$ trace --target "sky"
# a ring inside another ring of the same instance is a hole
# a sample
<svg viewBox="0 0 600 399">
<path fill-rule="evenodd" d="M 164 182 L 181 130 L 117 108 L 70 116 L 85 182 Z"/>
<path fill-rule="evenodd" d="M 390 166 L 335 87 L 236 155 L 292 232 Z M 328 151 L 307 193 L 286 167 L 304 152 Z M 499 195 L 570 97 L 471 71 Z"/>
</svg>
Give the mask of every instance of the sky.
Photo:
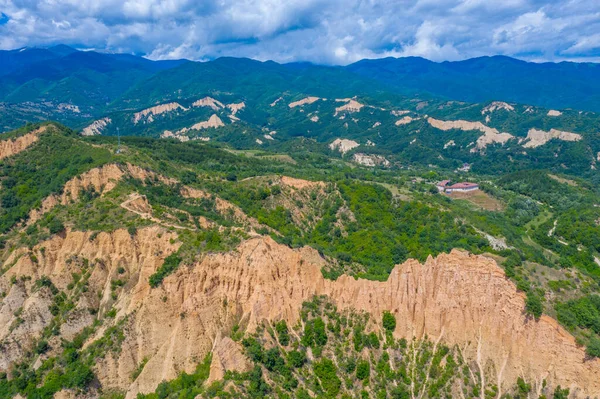
<svg viewBox="0 0 600 399">
<path fill-rule="evenodd" d="M 600 0 L 346 0 L 40 0 L 0 0 L 0 50 L 66 44 L 81 49 L 138 54 L 153 59 L 177 59 L 210 60 L 224 55 L 282 62 L 305 61 L 321 64 L 344 65 L 365 58 L 420 56 L 436 61 L 457 60 L 487 55 L 506 55 L 533 61 L 600 61 Z"/>
</svg>

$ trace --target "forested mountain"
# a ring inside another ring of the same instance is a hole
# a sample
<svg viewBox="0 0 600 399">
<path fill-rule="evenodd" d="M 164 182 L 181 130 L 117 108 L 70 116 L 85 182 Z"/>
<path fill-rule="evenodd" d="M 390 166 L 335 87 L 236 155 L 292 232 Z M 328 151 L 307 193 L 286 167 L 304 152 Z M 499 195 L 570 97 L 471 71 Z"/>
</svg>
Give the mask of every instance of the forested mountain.
<svg viewBox="0 0 600 399">
<path fill-rule="evenodd" d="M 107 105 L 119 98 L 127 89 L 160 71 L 179 65 L 186 61 L 151 61 L 144 58 L 125 54 L 107 54 L 90 51 L 78 51 L 66 46 L 56 46 L 48 49 L 30 48 L 8 51 L 0 51 L 0 126 L 5 130 L 26 122 L 52 119 L 71 124 L 102 114 Z"/>
<path fill-rule="evenodd" d="M 600 111 L 597 83 L 600 75 L 597 65 L 588 63 L 530 63 L 506 57 L 483 57 L 457 62 L 436 63 L 417 57 L 365 60 L 343 67 L 320 66 L 307 63 L 278 64 L 274 62 L 259 62 L 247 59 L 223 58 L 208 62 L 196 63 L 181 61 L 151 61 L 142 57 L 124 54 L 107 54 L 90 51 L 78 51 L 67 46 L 61 45 L 49 48 L 27 48 L 0 52 L 0 100 L 4 109 L 10 109 L 13 120 L 6 116 L 1 119 L 5 129 L 17 127 L 22 121 L 51 118 L 76 126 L 90 116 L 99 116 L 111 110 L 145 106 L 175 98 L 189 97 L 212 90 L 237 91 L 243 85 L 249 96 L 258 95 L 265 97 L 281 92 L 312 93 L 319 96 L 344 96 L 348 95 L 393 97 L 417 95 L 477 103 L 503 101 L 548 108 Z M 251 93 L 262 84 L 266 84 L 259 93 Z M 72 109 L 77 109 L 84 114 L 73 115 Z M 161 72 L 173 68 L 171 72 Z"/>
</svg>

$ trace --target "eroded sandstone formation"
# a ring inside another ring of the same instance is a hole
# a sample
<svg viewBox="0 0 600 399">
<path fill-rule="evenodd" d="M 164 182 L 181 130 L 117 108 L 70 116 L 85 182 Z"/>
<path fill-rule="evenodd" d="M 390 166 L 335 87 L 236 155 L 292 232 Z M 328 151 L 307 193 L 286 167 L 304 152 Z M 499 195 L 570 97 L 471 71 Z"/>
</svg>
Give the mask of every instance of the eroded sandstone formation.
<svg viewBox="0 0 600 399">
<path fill-rule="evenodd" d="M 340 309 L 354 309 L 371 314 L 375 329 L 384 310 L 392 311 L 398 321 L 395 333 L 396 337 L 439 339 L 450 345 L 457 345 L 465 358 L 470 359 L 481 372 L 484 385 L 498 385 L 501 392 L 522 376 L 539 388 L 544 380 L 552 386 L 569 387 L 577 396 L 600 395 L 600 360 L 586 360 L 584 351 L 556 321 L 546 316 L 537 321 L 524 314 L 524 298 L 492 259 L 456 251 L 428 259 L 423 265 L 413 259 L 395 267 L 386 283 L 341 276 L 336 282 L 322 278 L 321 268 L 327 262 L 312 248 L 292 249 L 278 244 L 268 237 L 253 238 L 244 242 L 233 252 L 206 255 L 193 266 L 181 266 L 158 287 L 151 290 L 147 280 L 168 254 L 176 250 L 172 234 L 155 227 L 140 230 L 135 238 L 120 230 L 111 234 L 102 233 L 92 242 L 88 233 L 68 232 L 65 238 L 55 237 L 33 249 L 39 262 L 32 262 L 30 257 L 14 255 L 15 264 L 0 280 L 3 290 L 12 275 L 49 276 L 61 290 L 67 283 L 69 272 L 66 259 L 76 256 L 102 260 L 105 267 L 93 271 L 90 291 L 99 290 L 103 292 L 101 301 L 110 302 L 108 286 L 116 265 L 126 265 L 128 282 L 113 305 L 118 311 L 117 318 L 128 316 L 121 351 L 100 361 L 96 371 L 103 386 L 127 389 L 129 398 L 135 397 L 138 392 L 152 392 L 161 381 L 175 378 L 181 370 L 191 372 L 207 353 L 219 349 L 219 365 L 243 363 L 234 347 L 223 341 L 234 324 L 239 324 L 252 331 L 263 322 L 284 319 L 292 326 L 298 323 L 302 303 L 316 295 L 329 295 Z M 144 358 L 149 361 L 134 382 L 130 380 L 131 373 Z M 13 292 L 14 285 L 8 297 L 26 297 Z"/>
<path fill-rule="evenodd" d="M 26 149 L 33 144 L 39 140 L 39 135 L 47 130 L 48 126 L 45 125 L 22 136 L 13 139 L 1 140 L 0 143 L 0 160 L 17 154 Z"/>
</svg>

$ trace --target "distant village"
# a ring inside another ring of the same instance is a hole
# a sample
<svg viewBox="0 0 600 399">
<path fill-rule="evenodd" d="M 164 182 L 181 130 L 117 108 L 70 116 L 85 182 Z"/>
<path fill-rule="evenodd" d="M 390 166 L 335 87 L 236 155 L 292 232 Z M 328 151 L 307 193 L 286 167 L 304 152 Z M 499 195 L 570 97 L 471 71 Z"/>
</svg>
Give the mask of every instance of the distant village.
<svg viewBox="0 0 600 399">
<path fill-rule="evenodd" d="M 451 180 L 443 180 L 437 184 L 437 188 L 439 192 L 445 193 L 462 192 L 470 192 L 474 191 L 479 190 L 479 185 L 475 183 L 467 182 L 460 182 L 452 184 Z"/>
</svg>

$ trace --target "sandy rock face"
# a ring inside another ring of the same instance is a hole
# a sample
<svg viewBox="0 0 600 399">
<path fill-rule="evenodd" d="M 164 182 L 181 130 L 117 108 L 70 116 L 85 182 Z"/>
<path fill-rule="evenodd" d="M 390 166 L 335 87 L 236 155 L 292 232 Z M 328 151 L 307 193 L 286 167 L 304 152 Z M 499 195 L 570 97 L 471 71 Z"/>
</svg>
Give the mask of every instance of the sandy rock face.
<svg viewBox="0 0 600 399">
<path fill-rule="evenodd" d="M 126 230 L 118 230 L 112 233 L 101 233 L 91 240 L 92 233 L 68 231 L 64 237 L 56 236 L 34 247 L 30 252 L 35 255 L 36 261 L 19 251 L 13 252 L 3 265 L 15 264 L 0 278 L 0 288 L 4 289 L 10 288 L 8 295 L 2 299 L 0 310 L 0 321 L 4 322 L 0 330 L 0 340 L 4 346 L 0 354 L 0 370 L 4 371 L 26 351 L 31 349 L 32 342 L 41 335 L 43 329 L 49 325 L 53 317 L 49 309 L 53 302 L 51 294 L 47 288 L 39 290 L 35 288 L 35 281 L 43 276 L 48 276 L 57 288 L 64 291 L 72 280 L 71 273 L 80 270 L 70 261 L 75 257 L 85 258 L 90 261 L 101 260 L 101 266 L 95 267 L 89 280 L 89 292 L 81 297 L 76 310 L 66 323 L 60 327 L 64 338 L 71 338 L 93 322 L 87 307 L 93 304 L 99 308 L 101 312 L 107 311 L 111 304 L 110 280 L 117 276 L 117 267 L 123 267 L 130 278 L 130 285 L 143 280 L 147 286 L 148 277 L 162 264 L 165 257 L 177 249 L 179 244 L 170 241 L 175 235 L 157 227 L 140 229 L 134 238 Z M 134 295 L 135 291 L 124 290 L 118 299 L 119 309 L 126 306 Z M 10 284 L 12 276 L 30 276 L 31 280 L 22 283 Z M 14 313 L 16 309 L 22 309 L 19 316 L 23 321 L 15 324 L 17 317 Z M 101 293 L 100 298 L 95 294 Z"/>
<path fill-rule="evenodd" d="M 498 101 L 494 101 L 482 109 L 481 114 L 484 115 L 487 113 L 492 113 L 499 110 L 512 111 L 514 111 L 514 107 L 511 105 L 505 102 Z"/>
<path fill-rule="evenodd" d="M 393 312 L 399 322 L 395 332 L 395 336 L 408 338 L 429 336 L 460 347 L 465 357 L 477 362 L 487 382 L 504 386 L 512 385 L 520 375 L 539 385 L 544 379 L 550 384 L 567 386 L 580 395 L 600 395 L 600 381 L 596 378 L 600 369 L 600 360 L 585 361 L 584 349 L 577 347 L 574 339 L 552 319 L 544 316 L 538 321 L 527 318 L 524 313 L 524 299 L 493 260 L 456 251 L 428 259 L 424 265 L 412 260 L 396 267 L 386 282 L 375 282 L 342 276 L 336 282 L 323 279 L 320 270 L 325 261 L 314 250 L 306 248 L 295 250 L 279 245 L 269 238 L 258 238 L 245 241 L 236 252 L 208 256 L 191 268 L 181 268 L 158 288 L 150 291 L 142 281 L 135 291 L 140 292 L 129 303 L 129 310 L 137 309 L 120 357 L 106 367 L 101 366 L 103 382 L 120 386 L 130 384 L 118 376 L 131 372 L 135 362 L 123 363 L 121 359 L 141 359 L 146 356 L 150 360 L 134 384 L 129 387 L 128 397 L 134 397 L 139 392 L 151 392 L 162 379 L 175 377 L 177 370 L 192 371 L 196 364 L 191 358 L 201 359 L 213 348 L 218 337 L 239 320 L 251 331 L 264 320 L 274 321 L 285 318 L 291 326 L 297 322 L 303 301 L 322 294 L 330 296 L 340 308 L 367 311 L 378 321 L 384 309 Z M 165 303 L 160 299 L 166 296 L 169 300 Z"/>
<path fill-rule="evenodd" d="M 147 122 L 153 122 L 153 116 L 175 111 L 179 109 L 186 110 L 186 108 L 176 102 L 170 102 L 172 103 L 163 104 L 148 108 L 134 114 L 133 119 L 133 123 L 136 124 L 145 118 Z"/>
<path fill-rule="evenodd" d="M 359 146 L 360 144 L 353 140 L 345 139 L 341 139 L 337 138 L 333 142 L 329 144 L 329 148 L 333 151 L 337 150 L 344 154 L 349 151 Z"/>
<path fill-rule="evenodd" d="M 289 108 L 294 108 L 300 106 L 306 105 L 307 104 L 311 104 L 321 99 L 318 97 L 310 96 L 303 99 L 293 102 L 289 104 L 288 105 Z M 280 100 L 279 99 L 270 105 L 273 106 Z"/>
<path fill-rule="evenodd" d="M 412 117 L 408 116 L 404 116 L 404 117 L 396 121 L 395 124 L 397 126 L 405 125 L 410 123 L 414 120 Z"/>
<path fill-rule="evenodd" d="M 541 146 L 545 144 L 552 139 L 556 139 L 564 141 L 578 141 L 582 139 L 582 137 L 580 134 L 562 131 L 556 129 L 552 129 L 547 132 L 533 128 L 529 130 L 526 138 L 527 142 L 522 147 L 529 148 L 535 148 Z"/>
<path fill-rule="evenodd" d="M 62 194 L 54 194 L 44 199 L 40 208 L 32 210 L 29 215 L 29 219 L 28 223 L 32 223 L 40 219 L 41 216 L 49 211 L 55 206 L 60 204 L 65 205 L 72 201 L 77 200 L 81 191 L 92 189 L 101 194 L 112 190 L 116 185 L 119 180 L 121 180 L 124 174 L 123 170 L 115 164 L 109 164 L 101 167 L 92 169 L 68 181 L 65 185 Z"/>
<path fill-rule="evenodd" d="M 236 103 L 228 104 L 227 107 L 228 108 L 231 110 L 233 116 L 234 115 L 246 107 L 245 102 L 239 102 L 241 103 Z"/>
<path fill-rule="evenodd" d="M 498 143 L 504 145 L 509 140 L 515 137 L 508 133 L 500 133 L 497 129 L 486 126 L 480 122 L 472 122 L 463 120 L 449 121 L 438 120 L 430 117 L 427 120 L 432 127 L 445 131 L 455 129 L 466 131 L 478 130 L 485 134 L 477 138 L 476 147 L 470 151 L 473 152 L 484 150 L 489 144 Z"/>
<path fill-rule="evenodd" d="M 359 112 L 364 106 L 364 104 L 362 104 L 355 100 L 353 99 L 347 98 L 345 99 L 336 99 L 337 102 L 345 102 L 345 104 L 341 106 L 335 108 L 335 112 L 334 117 L 341 113 L 350 113 Z"/>
<path fill-rule="evenodd" d="M 190 130 L 199 130 L 211 128 L 215 128 L 224 126 L 224 124 L 220 118 L 215 114 L 213 114 L 208 120 L 204 122 L 200 122 L 190 127 Z"/>
<path fill-rule="evenodd" d="M 186 127 L 179 130 L 174 133 L 169 131 L 165 131 L 161 136 L 161 138 L 177 138 L 181 141 L 188 141 L 189 137 L 183 135 L 193 130 L 199 131 L 200 130 L 212 128 L 216 128 L 225 126 L 221 119 L 214 113 L 207 121 L 198 122 L 190 127 Z"/>
<path fill-rule="evenodd" d="M 370 154 L 359 153 L 355 153 L 352 158 L 354 162 L 358 163 L 362 165 L 371 167 L 378 166 L 383 166 L 387 167 L 390 166 L 390 162 L 384 157 L 380 155 Z"/>
<path fill-rule="evenodd" d="M 310 181 L 302 179 L 295 178 L 287 176 L 281 176 L 280 181 L 281 185 L 295 189 L 301 190 L 304 189 L 324 188 L 326 186 L 324 182 L 320 181 Z"/>
<path fill-rule="evenodd" d="M 29 217 L 28 224 L 38 221 L 41 216 L 49 211 L 55 206 L 60 204 L 67 205 L 70 201 L 74 201 L 78 200 L 80 193 L 84 190 L 94 189 L 98 194 L 104 194 L 115 188 L 118 183 L 126 175 L 140 180 L 144 180 L 148 178 L 155 178 L 165 184 L 173 184 L 177 182 L 174 179 L 168 178 L 146 170 L 134 165 L 128 163 L 123 166 L 113 164 L 109 164 L 94 168 L 70 180 L 65 184 L 62 195 L 53 194 L 43 200 L 40 208 L 31 210 Z"/>
<path fill-rule="evenodd" d="M 207 97 L 200 99 L 196 101 L 191 105 L 194 107 L 208 107 L 214 110 L 214 111 L 218 111 L 220 109 L 224 108 L 224 104 L 219 101 L 207 96 Z"/>
<path fill-rule="evenodd" d="M 47 126 L 45 125 L 33 131 L 22 136 L 18 137 L 14 139 L 2 140 L 0 142 L 0 160 L 17 154 L 26 149 L 33 144 L 39 140 L 39 135 L 47 130 Z"/>
<path fill-rule="evenodd" d="M 100 135 L 109 124 L 112 123 L 112 119 L 108 117 L 103 118 L 93 122 L 81 131 L 81 135 L 85 136 L 89 136 Z"/>
<path fill-rule="evenodd" d="M 228 370 L 242 372 L 248 371 L 251 369 L 251 365 L 247 357 L 243 354 L 239 345 L 229 337 L 223 337 L 225 338 L 215 340 L 215 345 L 212 351 L 212 358 L 209 377 L 207 381 L 207 385 L 214 381 L 222 379 Z"/>
<path fill-rule="evenodd" d="M 44 255 L 37 249 L 33 250 L 41 260 L 38 266 L 23 256 L 1 279 L 9 279 L 11 275 L 49 275 L 59 288 L 65 288 L 70 273 L 65 259 L 77 255 L 104 260 L 105 268 L 95 270 L 90 280 L 90 293 L 108 284 L 116 266 L 125 265 L 130 279 L 114 306 L 118 311 L 117 318 L 128 315 L 125 337 L 120 352 L 99 361 L 96 370 L 103 387 L 128 389 L 127 398 L 135 398 L 138 392 L 152 392 L 161 380 L 175 378 L 180 371 L 191 372 L 207 353 L 213 351 L 213 379 L 227 368 L 244 369 L 244 360 L 226 337 L 234 324 L 240 324 L 252 331 L 265 320 L 273 322 L 284 318 L 291 326 L 298 322 L 302 303 L 316 295 L 328 295 L 340 309 L 354 309 L 367 312 L 379 323 L 383 311 L 391 311 L 398 320 L 395 337 L 440 339 L 450 345 L 458 345 L 464 357 L 479 365 L 485 384 L 497 384 L 501 390 L 514 384 L 519 375 L 539 386 L 545 378 L 548 384 L 569 387 L 577 397 L 600 395 L 600 360 L 586 360 L 584 352 L 570 335 L 551 318 L 543 316 L 538 322 L 524 315 L 524 298 L 492 259 L 456 251 L 428 259 L 423 265 L 413 259 L 395 267 L 386 283 L 341 276 L 337 281 L 325 280 L 320 272 L 326 261 L 312 248 L 294 249 L 278 244 L 268 236 L 246 240 L 233 252 L 207 255 L 191 267 L 183 266 L 165 279 L 160 287 L 150 289 L 147 279 L 178 246 L 171 243 L 172 235 L 157 227 L 140 230 L 135 238 L 120 230 L 111 234 L 102 233 L 90 242 L 89 233 L 69 232 L 65 238 L 56 237 L 39 245 L 45 247 Z M 133 384 L 129 375 L 145 357 L 149 361 Z M 17 292 L 8 294 L 12 301 L 23 301 L 24 294 Z M 100 301 L 110 301 L 110 289 L 105 291 Z"/>
</svg>

